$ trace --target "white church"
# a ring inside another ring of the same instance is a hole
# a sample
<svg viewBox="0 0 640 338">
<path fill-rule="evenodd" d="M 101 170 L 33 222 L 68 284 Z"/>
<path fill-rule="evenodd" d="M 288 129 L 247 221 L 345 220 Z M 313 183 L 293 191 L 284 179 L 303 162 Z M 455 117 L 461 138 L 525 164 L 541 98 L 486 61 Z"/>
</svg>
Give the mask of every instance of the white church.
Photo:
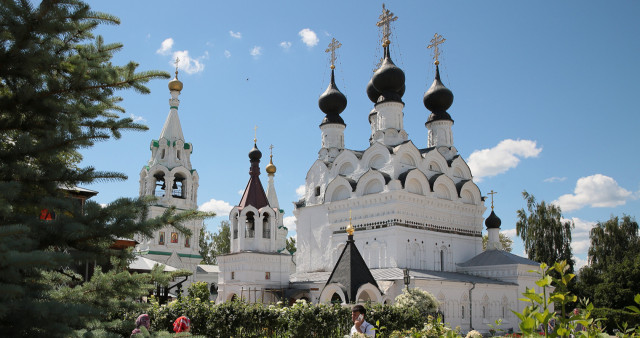
<svg viewBox="0 0 640 338">
<path fill-rule="evenodd" d="M 347 108 L 347 99 L 336 86 L 334 74 L 335 50 L 340 44 L 334 39 L 328 48 L 332 51 L 330 85 L 318 100 L 319 109 L 327 116 L 319 123 L 321 147 L 306 176 L 304 197 L 295 203 L 297 250 L 294 257 L 284 248 L 287 232 L 276 193 L 274 179 L 276 168 L 271 158 L 265 169 L 269 178 L 266 193 L 260 178 L 260 161 L 263 156 L 256 143 L 249 153 L 250 170 L 247 184 L 240 202 L 230 213 L 231 235 L 231 253 L 218 257 L 218 303 L 238 299 L 253 303 L 290 302 L 303 298 L 313 303 L 336 302 L 346 304 L 364 302 L 392 303 L 405 286 L 405 273 L 409 273 L 409 287 L 424 289 L 437 297 L 446 322 L 465 331 L 473 329 L 487 332 L 496 319 L 503 319 L 502 329 L 517 329 L 517 319 L 510 310 L 520 311 L 526 304 L 518 300 L 526 287 L 535 288 L 537 262 L 501 250 L 499 238 L 500 220 L 493 211 L 487 219 L 483 219 L 485 199 L 474 182 L 470 169 L 454 145 L 453 128 L 454 120 L 448 111 L 453 103 L 453 93 L 440 81 L 438 47 L 444 40 L 438 34 L 431 40 L 435 58 L 435 80 L 422 99 L 430 114 L 425 122 L 427 145 L 414 143 L 403 128 L 405 73 L 391 61 L 389 24 L 397 18 L 384 7 L 378 23 L 383 29 L 384 59 L 369 81 L 366 92 L 373 105 L 367 118 L 371 128 L 368 149 L 360 150 L 346 148 L 344 142 L 346 125 L 340 115 Z M 185 141 L 178 116 L 179 94 L 184 86 L 176 77 L 170 83 L 170 111 L 159 139 L 151 142 L 151 158 L 140 174 L 140 196 L 153 195 L 159 198 L 157 206 L 152 207 L 151 217 L 172 206 L 182 209 L 196 209 L 199 176 L 189 163 L 193 145 Z M 198 237 L 203 221 L 193 221 L 185 224 L 194 234 L 187 238 L 172 228 L 161 229 L 153 238 L 139 237 L 137 250 L 146 257 L 164 264 L 197 272 L 199 268 Z M 490 238 L 485 252 L 482 247 L 483 222 Z"/>
</svg>

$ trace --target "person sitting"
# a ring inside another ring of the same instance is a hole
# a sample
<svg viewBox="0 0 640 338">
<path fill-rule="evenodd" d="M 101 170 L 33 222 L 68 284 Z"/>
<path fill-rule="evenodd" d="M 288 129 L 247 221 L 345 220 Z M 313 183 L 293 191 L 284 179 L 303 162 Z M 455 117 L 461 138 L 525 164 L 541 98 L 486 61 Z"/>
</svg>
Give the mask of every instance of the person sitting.
<svg viewBox="0 0 640 338">
<path fill-rule="evenodd" d="M 135 324 L 136 324 L 136 328 L 132 331 L 131 336 L 133 336 L 137 334 L 141 334 L 143 332 L 139 329 L 144 326 L 148 331 L 150 327 L 150 318 L 148 314 L 141 314 L 141 315 L 137 317 Z"/>
<path fill-rule="evenodd" d="M 352 320 L 354 324 L 350 331 L 350 335 L 353 335 L 357 333 L 362 333 L 366 335 L 366 336 L 375 337 L 375 331 L 373 325 L 365 321 L 364 317 L 366 314 L 366 310 L 363 305 L 357 304 L 352 309 Z"/>
</svg>

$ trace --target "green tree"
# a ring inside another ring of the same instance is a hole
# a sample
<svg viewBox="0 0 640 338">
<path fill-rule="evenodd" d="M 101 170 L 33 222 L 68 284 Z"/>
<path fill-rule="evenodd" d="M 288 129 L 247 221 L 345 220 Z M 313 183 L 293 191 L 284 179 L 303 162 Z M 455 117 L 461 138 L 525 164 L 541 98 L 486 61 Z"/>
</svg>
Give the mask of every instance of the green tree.
<svg viewBox="0 0 640 338">
<path fill-rule="evenodd" d="M 200 243 L 200 254 L 203 258 L 203 264 L 217 264 L 217 260 L 216 257 L 222 254 L 230 253 L 230 225 L 228 221 L 221 221 L 218 232 L 212 233 L 203 229 L 201 230 Z"/>
<path fill-rule="evenodd" d="M 640 240 L 638 223 L 631 217 L 624 214 L 622 218 L 613 215 L 607 222 L 599 222 L 590 230 L 590 247 L 588 253 L 589 264 L 581 269 L 578 276 L 577 289 L 582 297 L 590 297 L 596 306 L 622 310 L 627 306 L 633 305 L 633 297 L 640 289 Z"/>
<path fill-rule="evenodd" d="M 433 313 L 438 309 L 439 303 L 435 297 L 429 292 L 416 288 L 404 288 L 401 294 L 395 298 L 395 306 L 404 309 L 416 309 L 425 317 L 429 314 Z"/>
<path fill-rule="evenodd" d="M 502 250 L 509 252 L 513 251 L 512 250 L 512 246 L 513 242 L 511 238 L 506 235 L 502 233 L 499 233 L 499 239 L 502 245 Z M 486 248 L 488 241 L 488 234 L 484 234 L 482 238 L 483 251 L 487 249 Z"/>
<path fill-rule="evenodd" d="M 133 257 L 131 251 L 110 249 L 116 237 L 132 238 L 137 232 L 151 237 L 154 231 L 168 224 L 187 234 L 180 221 L 204 216 L 195 211 L 178 214 L 171 208 L 157 218 L 148 219 L 150 199 L 119 199 L 103 207 L 89 200 L 82 209 L 59 188 L 127 178 L 121 173 L 99 171 L 92 167 L 79 167 L 78 150 L 93 146 L 96 142 L 121 137 L 122 131 L 144 131 L 146 127 L 119 116 L 125 110 L 117 104 L 123 100 L 115 93 L 131 89 L 144 94 L 150 92 L 145 85 L 149 80 L 170 77 L 163 71 L 137 71 L 138 63 L 130 62 L 123 66 L 113 65 L 111 58 L 123 45 L 116 43 L 109 44 L 91 33 L 101 24 L 118 24 L 119 20 L 111 15 L 92 11 L 87 4 L 73 0 L 32 2 L 5 0 L 0 7 L 0 132 L 0 270 L 0 331 L 15 336 L 74 336 L 77 330 L 104 330 L 126 334 L 130 328 L 122 320 L 124 312 L 138 311 L 140 304 L 130 301 L 148 293 L 155 281 L 167 284 L 169 276 L 158 270 L 153 274 L 131 274 L 125 270 Z M 77 262 L 97 262 L 96 274 L 87 282 L 73 269 Z M 42 209 L 55 211 L 56 219 L 48 221 L 38 218 Z"/>
<path fill-rule="evenodd" d="M 573 221 L 563 221 L 561 209 L 558 205 L 548 204 L 543 201 L 537 204 L 534 196 L 529 194 L 526 190 L 522 193 L 527 205 L 527 210 L 521 209 L 517 211 L 518 219 L 516 226 L 517 235 L 523 240 L 525 249 L 529 259 L 552 266 L 557 262 L 566 261 L 569 267 L 568 273 L 572 273 L 574 262 L 572 257 L 571 242 L 571 231 L 574 227 Z"/>
<path fill-rule="evenodd" d="M 290 237 L 286 239 L 286 250 L 293 255 L 297 250 L 296 245 L 296 240 L 294 237 Z"/>
</svg>

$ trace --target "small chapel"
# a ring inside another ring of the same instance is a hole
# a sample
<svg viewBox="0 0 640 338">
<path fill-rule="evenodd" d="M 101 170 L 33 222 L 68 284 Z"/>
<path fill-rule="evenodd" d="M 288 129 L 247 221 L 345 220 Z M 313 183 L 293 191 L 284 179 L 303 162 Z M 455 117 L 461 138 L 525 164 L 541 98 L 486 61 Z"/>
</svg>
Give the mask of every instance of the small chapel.
<svg viewBox="0 0 640 338">
<path fill-rule="evenodd" d="M 297 232 L 297 251 L 293 256 L 285 249 L 288 230 L 283 224 L 284 212 L 279 206 L 274 179 L 276 172 L 272 153 L 265 168 L 268 178 L 266 192 L 260 178 L 262 153 L 255 138 L 249 154 L 249 177 L 240 201 L 229 213 L 231 252 L 217 257 L 219 265 L 217 303 L 238 299 L 252 303 L 292 302 L 301 298 L 313 303 L 335 302 L 345 304 L 372 302 L 391 304 L 405 287 L 426 290 L 435 296 L 446 322 L 465 331 L 473 330 L 487 331 L 496 319 L 502 319 L 502 330 L 517 329 L 517 318 L 510 310 L 519 311 L 526 305 L 518 300 L 527 287 L 534 288 L 538 275 L 529 271 L 537 268 L 538 263 L 502 250 L 499 235 L 501 221 L 494 211 L 492 191 L 490 216 L 484 221 L 485 198 L 475 183 L 470 169 L 455 147 L 453 132 L 454 119 L 449 110 L 454 100 L 453 92 L 441 82 L 438 55 L 444 38 L 436 33 L 429 46 L 434 56 L 435 77 L 431 86 L 424 94 L 426 136 L 412 141 L 403 126 L 405 82 L 405 72 L 391 61 L 390 24 L 398 18 L 384 6 L 377 25 L 382 29 L 383 60 L 363 91 L 371 101 L 371 110 L 363 112 L 371 128 L 368 149 L 348 149 L 343 141 L 347 126 L 340 116 L 347 107 L 347 98 L 338 88 L 335 78 L 335 50 L 342 45 L 334 38 L 326 51 L 331 52 L 331 74 L 329 87 L 319 96 L 318 105 L 324 116 L 319 125 L 321 146 L 306 175 L 304 196 L 294 204 Z M 184 210 L 197 208 L 198 173 L 191 167 L 192 144 L 185 142 L 178 115 L 179 95 L 183 86 L 176 76 L 170 83 L 170 111 L 158 140 L 150 141 L 151 158 L 140 172 L 140 196 L 155 195 L 159 203 L 152 207 L 151 216 L 158 215 L 171 205 Z M 175 267 L 195 271 L 201 259 L 198 253 L 198 236 L 203 225 L 201 220 L 185 224 L 194 235 L 185 237 L 168 227 L 150 237 L 138 236 L 138 251 L 153 260 Z M 489 238 L 486 250 L 482 247 L 482 232 L 485 225 Z"/>
</svg>

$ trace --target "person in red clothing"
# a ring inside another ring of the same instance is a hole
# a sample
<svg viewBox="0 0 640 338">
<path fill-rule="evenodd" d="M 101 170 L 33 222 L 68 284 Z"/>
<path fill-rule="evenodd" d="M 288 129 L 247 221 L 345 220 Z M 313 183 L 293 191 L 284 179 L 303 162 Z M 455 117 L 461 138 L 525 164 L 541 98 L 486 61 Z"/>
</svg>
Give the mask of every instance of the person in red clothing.
<svg viewBox="0 0 640 338">
<path fill-rule="evenodd" d="M 174 332 L 178 333 L 183 332 L 189 332 L 191 327 L 190 323 L 190 319 L 185 316 L 181 316 L 175 320 L 173 325 L 174 331 Z"/>
</svg>

